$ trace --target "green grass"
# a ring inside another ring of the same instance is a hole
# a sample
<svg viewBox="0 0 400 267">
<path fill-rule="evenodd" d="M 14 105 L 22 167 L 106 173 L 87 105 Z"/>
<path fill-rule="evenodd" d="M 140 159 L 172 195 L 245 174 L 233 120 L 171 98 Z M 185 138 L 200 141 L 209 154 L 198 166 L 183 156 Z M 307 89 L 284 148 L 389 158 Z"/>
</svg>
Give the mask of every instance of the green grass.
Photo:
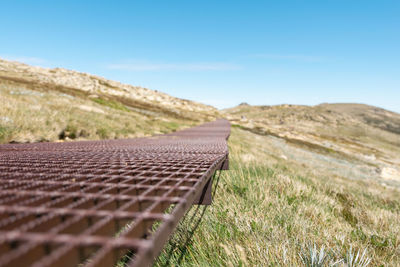
<svg viewBox="0 0 400 267">
<path fill-rule="evenodd" d="M 167 133 L 174 132 L 182 128 L 182 125 L 180 123 L 176 122 L 160 122 L 161 127 L 163 128 L 162 133 Z"/>
<path fill-rule="evenodd" d="M 106 99 L 100 98 L 92 98 L 92 102 L 93 101 L 101 105 L 103 105 L 117 110 L 129 112 L 130 110 L 126 106 L 119 102 Z"/>
<path fill-rule="evenodd" d="M 149 116 L 146 110 L 131 110 L 125 105 L 117 101 L 104 98 L 90 98 L 80 95 L 71 95 L 55 90 L 41 90 L 31 85 L 0 81 L 0 143 L 19 142 L 34 142 L 68 140 L 90 140 L 140 137 L 171 132 L 192 125 L 195 121 L 177 119 L 168 115 L 162 114 Z"/>
<path fill-rule="evenodd" d="M 335 178 L 321 170 L 315 171 L 282 161 L 276 161 L 267 154 L 263 154 L 259 148 L 265 146 L 264 138 L 233 127 L 230 142 L 230 170 L 222 173 L 220 185 L 215 198 L 199 228 L 195 233 L 191 244 L 187 248 L 187 252 L 178 266 L 292 266 L 305 265 L 300 253 L 314 246 L 319 253 L 323 246 L 328 258 L 321 267 L 341 261 L 338 266 L 345 263 L 350 250 L 365 251 L 373 266 L 395 266 L 400 260 L 400 227 L 398 223 L 400 218 L 398 193 L 388 191 L 378 185 L 374 185 L 374 190 L 370 190 L 367 183 Z M 173 254 L 170 265 L 177 266 L 180 253 L 177 249 Z M 177 235 L 184 234 L 190 227 L 186 225 L 180 225 Z M 164 252 L 160 257 L 159 267 L 169 255 Z M 243 155 L 250 153 L 255 156 L 250 162 Z M 392 203 L 385 206 L 381 203 Z"/>
<path fill-rule="evenodd" d="M 313 168 L 312 162 L 305 164 L 290 158 L 286 160 L 281 158 L 282 151 L 272 147 L 277 138 L 247 131 L 244 126 L 233 127 L 230 141 L 230 171 L 223 172 L 217 193 L 200 226 L 194 234 L 193 242 L 187 246 L 187 252 L 180 263 L 181 266 L 294 266 L 301 265 L 305 262 L 300 256 L 303 252 L 324 250 L 329 256 L 329 263 L 350 258 L 351 251 L 366 251 L 367 257 L 371 259 L 371 266 L 396 266 L 400 260 L 400 196 L 397 190 L 386 189 L 374 181 L 358 181 L 334 173 L 327 168 Z M 51 91 L 32 93 L 28 87 L 0 83 L 0 117 L 7 118 L 0 122 L 0 142 L 30 142 L 75 139 L 129 138 L 173 131 L 193 125 L 195 121 L 185 121 L 167 116 L 154 117 L 131 110 L 126 110 L 126 105 L 103 99 L 91 100 L 82 96 L 67 96 Z M 171 265 L 177 265 L 181 253 L 175 250 L 172 254 Z M 183 224 L 178 231 L 178 235 L 190 229 L 189 225 Z M 294 145 L 290 142 L 283 142 L 282 147 Z M 311 151 L 311 147 L 299 146 L 303 149 Z M 170 255 L 162 254 L 161 259 L 165 258 Z M 64 138 L 59 137 L 64 131 Z M 18 94 L 10 93 L 19 90 Z"/>
<path fill-rule="evenodd" d="M 0 143 L 3 140 L 7 140 L 12 134 L 12 128 L 8 126 L 4 126 L 0 124 Z"/>
</svg>

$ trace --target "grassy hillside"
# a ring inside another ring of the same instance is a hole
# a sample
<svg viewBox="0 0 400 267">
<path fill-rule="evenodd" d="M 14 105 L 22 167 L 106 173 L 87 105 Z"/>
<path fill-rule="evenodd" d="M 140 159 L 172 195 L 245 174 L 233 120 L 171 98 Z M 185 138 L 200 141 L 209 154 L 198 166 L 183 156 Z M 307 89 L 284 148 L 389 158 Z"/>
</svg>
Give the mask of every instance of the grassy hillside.
<svg viewBox="0 0 400 267">
<path fill-rule="evenodd" d="M 400 115 L 374 107 L 355 104 L 325 104 L 313 107 L 288 105 L 274 106 L 253 106 L 243 105 L 220 112 L 209 106 L 172 97 L 159 92 L 123 84 L 87 74 L 58 69 L 44 69 L 0 60 L 0 142 L 70 141 L 75 140 L 135 137 L 173 131 L 213 119 L 222 114 L 231 120 L 233 127 L 229 142 L 231 171 L 223 172 L 213 204 L 208 209 L 183 258 L 173 241 L 183 235 L 193 226 L 186 221 L 180 227 L 167 249 L 172 248 L 172 253 L 163 252 L 157 265 L 161 266 L 169 259 L 169 264 L 184 266 L 309 266 L 310 253 L 323 254 L 324 266 L 335 263 L 339 266 L 351 266 L 351 255 L 365 252 L 364 260 L 371 260 L 371 266 L 397 266 L 400 261 L 400 136 L 398 131 L 400 126 Z"/>
<path fill-rule="evenodd" d="M 61 69 L 48 69 L 30 66 L 15 62 L 0 60 L 0 143 L 21 142 L 62 141 L 70 139 L 96 139 L 137 137 L 173 131 L 180 128 L 214 119 L 218 113 L 215 108 L 191 101 L 175 98 L 160 92 L 138 87 L 123 84 L 92 75 Z"/>
<path fill-rule="evenodd" d="M 196 233 L 184 258 L 180 259 L 180 251 L 176 247 L 171 258 L 168 249 L 160 258 L 158 265 L 162 266 L 167 260 L 174 265 L 186 266 L 362 266 L 361 261 L 370 262 L 370 266 L 398 266 L 400 259 L 400 213 L 399 136 L 394 129 L 399 126 L 400 115 L 374 107 L 352 104 L 326 104 L 315 107 L 289 105 L 256 107 L 244 105 L 223 111 L 233 124 L 232 134 L 229 141 L 231 170 L 222 174 L 219 188 L 213 203 Z M 323 265 L 311 265 L 312 254 L 323 259 Z M 184 222 L 180 229 L 183 234 L 191 226 Z M 357 264 L 353 264 L 358 253 Z"/>
<path fill-rule="evenodd" d="M 253 106 L 243 105 L 224 111 L 225 115 L 236 125 L 248 131 L 261 135 L 274 136 L 288 144 L 307 151 L 313 151 L 326 160 L 304 159 L 298 157 L 297 161 L 304 161 L 305 164 L 309 164 L 318 169 L 329 170 L 336 167 L 335 174 L 346 178 L 363 180 L 367 179 L 376 181 L 388 187 L 400 188 L 400 135 L 397 130 L 400 125 L 400 114 L 398 114 L 375 107 L 358 104 L 323 104 L 316 106 L 301 106 L 291 105 L 269 106 Z M 289 157 L 292 155 L 283 153 L 282 157 Z"/>
<path fill-rule="evenodd" d="M 171 265 L 188 266 L 329 266 L 335 262 L 339 266 L 347 266 L 351 258 L 350 254 L 365 253 L 364 259 L 372 261 L 370 266 L 397 266 L 400 261 L 400 195 L 398 190 L 385 187 L 372 180 L 353 180 L 336 173 L 335 167 L 321 168 L 314 168 L 315 161 L 319 160 L 320 154 L 289 144 L 285 140 L 270 136 L 256 134 L 234 126 L 229 142 L 231 170 L 223 173 L 215 199 L 197 230 L 184 258 L 179 262 L 180 251 L 176 248 L 170 261 Z M 319 256 L 323 248 L 324 264 L 318 265 L 307 264 L 311 258 L 310 249 Z M 159 267 L 163 265 L 170 256 L 166 252 L 160 257 Z M 182 233 L 189 227 L 184 223 Z M 302 161 L 297 158 L 304 156 L 306 160 Z M 288 158 L 282 157 L 284 151 Z"/>
</svg>

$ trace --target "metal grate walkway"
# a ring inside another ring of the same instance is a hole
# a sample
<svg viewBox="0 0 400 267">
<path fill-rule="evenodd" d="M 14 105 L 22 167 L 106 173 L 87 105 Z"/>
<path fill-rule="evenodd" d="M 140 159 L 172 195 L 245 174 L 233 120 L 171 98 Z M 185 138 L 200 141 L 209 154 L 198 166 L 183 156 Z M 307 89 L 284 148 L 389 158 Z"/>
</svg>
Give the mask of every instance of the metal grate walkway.
<svg viewBox="0 0 400 267">
<path fill-rule="evenodd" d="M 133 256 L 128 266 L 147 266 L 151 265 L 171 235 L 176 225 L 193 203 L 203 202 L 208 183 L 215 171 L 225 168 L 228 158 L 227 140 L 230 133 L 230 123 L 225 120 L 218 120 L 203 125 L 170 134 L 144 138 L 120 140 L 90 141 L 58 143 L 16 144 L 0 145 L 0 266 L 112 266 L 128 253 Z"/>
</svg>

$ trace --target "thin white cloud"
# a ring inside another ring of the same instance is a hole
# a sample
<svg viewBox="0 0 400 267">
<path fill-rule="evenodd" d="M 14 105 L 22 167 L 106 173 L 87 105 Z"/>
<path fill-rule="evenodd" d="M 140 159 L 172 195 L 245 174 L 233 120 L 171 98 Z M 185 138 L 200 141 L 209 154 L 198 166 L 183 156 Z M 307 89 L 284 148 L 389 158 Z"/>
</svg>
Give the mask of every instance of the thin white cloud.
<svg viewBox="0 0 400 267">
<path fill-rule="evenodd" d="M 4 55 L 0 55 L 0 58 L 2 58 L 6 60 L 13 61 L 21 62 L 26 64 L 38 66 L 45 66 L 49 65 L 49 62 L 46 60 L 42 58 L 34 57 L 16 56 Z"/>
<path fill-rule="evenodd" d="M 294 60 L 298 61 L 315 62 L 320 62 L 325 60 L 324 58 L 317 56 L 306 55 L 298 54 L 255 54 L 250 57 L 267 59 L 284 60 Z"/>
<path fill-rule="evenodd" d="M 238 65 L 229 63 L 222 63 L 218 62 L 212 63 L 158 63 L 139 62 L 135 63 L 110 64 L 106 67 L 113 70 L 136 71 L 219 71 L 238 70 L 242 68 Z"/>
</svg>

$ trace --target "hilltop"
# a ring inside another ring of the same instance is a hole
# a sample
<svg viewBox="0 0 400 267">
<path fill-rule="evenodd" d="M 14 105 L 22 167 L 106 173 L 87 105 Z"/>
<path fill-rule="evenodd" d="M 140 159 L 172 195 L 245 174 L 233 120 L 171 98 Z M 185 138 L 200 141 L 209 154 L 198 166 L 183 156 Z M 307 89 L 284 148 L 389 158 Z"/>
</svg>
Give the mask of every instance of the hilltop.
<svg viewBox="0 0 400 267">
<path fill-rule="evenodd" d="M 368 179 L 379 180 L 383 185 L 400 187 L 400 114 L 375 107 L 361 104 L 323 104 L 315 106 L 285 105 L 271 106 L 256 106 L 242 105 L 222 111 L 237 126 L 249 131 L 266 136 L 274 136 L 290 145 L 316 155 L 324 155 L 325 163 L 318 158 L 306 164 L 314 164 L 316 168 L 322 168 L 331 169 L 334 165 L 337 169 L 334 174 L 342 174 L 348 170 L 346 177 L 353 179 Z M 287 151 L 287 157 L 294 153 Z M 297 161 L 303 161 L 299 157 Z M 340 164 L 337 159 L 341 160 Z"/>
<path fill-rule="evenodd" d="M 210 106 L 173 97 L 157 91 L 125 84 L 88 74 L 58 68 L 50 69 L 29 66 L 21 63 L 0 60 L 0 143 L 63 141 L 137 137 L 170 132 L 221 117 L 227 117 L 233 125 L 230 140 L 230 171 L 221 173 L 221 180 L 214 199 L 181 260 L 181 251 L 178 247 L 180 234 L 187 235 L 191 220 L 181 224 L 167 251 L 160 256 L 158 265 L 168 261 L 169 265 L 188 266 L 294 266 L 307 265 L 313 252 L 316 256 L 324 252 L 325 266 L 340 261 L 339 266 L 348 266 L 351 254 L 364 251 L 372 266 L 396 266 L 400 260 L 400 190 L 400 115 L 380 108 L 358 104 L 323 104 L 315 106 L 282 105 L 276 106 L 254 106 L 244 103 L 236 107 L 220 111 Z"/>
<path fill-rule="evenodd" d="M 0 143 L 9 142 L 27 142 L 52 141 L 70 139 L 95 139 L 136 137 L 175 130 L 180 127 L 196 124 L 213 119 L 218 113 L 214 107 L 209 106 L 192 101 L 176 98 L 161 92 L 121 83 L 85 73 L 60 68 L 48 69 L 0 59 L 0 94 L 1 98 L 0 115 Z"/>
<path fill-rule="evenodd" d="M 283 105 L 275 106 L 252 106 L 244 103 L 238 106 L 220 112 L 232 122 L 232 131 L 230 139 L 230 171 L 222 174 L 222 181 L 208 215 L 196 234 L 183 263 L 172 261 L 180 266 L 316 266 L 316 258 L 324 262 L 317 266 L 366 266 L 366 261 L 372 266 L 397 266 L 400 261 L 400 226 L 398 222 L 400 218 L 400 140 L 398 132 L 400 115 L 380 108 L 357 104 L 324 104 L 316 106 Z M 179 258 L 180 251 L 175 249 L 174 259 Z M 168 258 L 168 251 L 160 259 Z M 188 228 L 184 225 L 182 232 Z"/>
</svg>

